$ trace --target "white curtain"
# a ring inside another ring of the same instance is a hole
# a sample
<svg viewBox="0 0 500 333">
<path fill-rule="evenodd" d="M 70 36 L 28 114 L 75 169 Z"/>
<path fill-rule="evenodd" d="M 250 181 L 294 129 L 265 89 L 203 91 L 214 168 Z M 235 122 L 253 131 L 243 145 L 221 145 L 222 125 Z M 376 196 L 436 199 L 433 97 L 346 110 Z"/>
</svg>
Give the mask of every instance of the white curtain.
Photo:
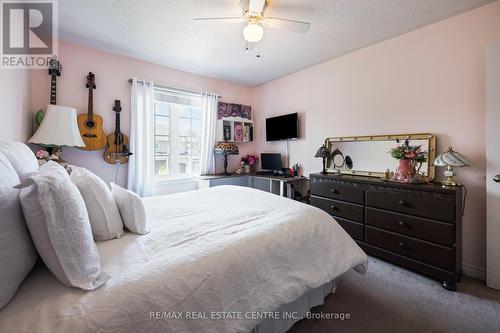
<svg viewBox="0 0 500 333">
<path fill-rule="evenodd" d="M 212 93 L 203 93 L 201 106 L 202 116 L 202 137 L 200 167 L 200 172 L 202 175 L 215 173 L 215 163 L 213 150 L 215 145 L 216 137 L 217 107 L 217 95 Z"/>
<path fill-rule="evenodd" d="M 142 80 L 142 83 L 133 77 L 131 91 L 131 118 L 130 141 L 130 150 L 133 154 L 129 158 L 128 179 L 127 188 L 132 191 L 141 196 L 153 196 L 155 191 L 154 176 L 154 85 L 152 81 Z"/>
</svg>

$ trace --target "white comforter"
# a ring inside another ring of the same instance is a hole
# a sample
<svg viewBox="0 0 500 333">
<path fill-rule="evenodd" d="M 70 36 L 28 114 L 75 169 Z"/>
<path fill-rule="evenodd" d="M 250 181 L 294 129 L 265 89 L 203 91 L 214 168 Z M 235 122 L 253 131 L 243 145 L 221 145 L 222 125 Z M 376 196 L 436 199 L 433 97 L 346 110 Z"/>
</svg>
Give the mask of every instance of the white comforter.
<svg viewBox="0 0 500 333">
<path fill-rule="evenodd" d="M 38 269 L 29 276 L 16 296 L 6 308 L 0 311 L 0 332 L 6 332 L 210 332 L 247 332 L 261 321 L 252 317 L 251 311 L 275 311 L 280 305 L 292 302 L 307 291 L 322 285 L 354 267 L 363 273 L 366 268 L 367 256 L 331 217 L 319 209 L 257 190 L 240 187 L 224 186 L 197 191 L 144 199 L 151 233 L 141 236 L 128 233 L 123 238 L 98 243 L 104 270 L 112 277 L 105 285 L 94 291 L 88 292 L 62 286 L 46 269 Z M 226 315 L 221 311 L 230 311 L 233 317 L 243 316 L 243 319 L 216 319 Z M 184 319 L 167 319 L 168 316 L 179 316 Z M 199 319 L 185 319 L 188 314 Z"/>
</svg>

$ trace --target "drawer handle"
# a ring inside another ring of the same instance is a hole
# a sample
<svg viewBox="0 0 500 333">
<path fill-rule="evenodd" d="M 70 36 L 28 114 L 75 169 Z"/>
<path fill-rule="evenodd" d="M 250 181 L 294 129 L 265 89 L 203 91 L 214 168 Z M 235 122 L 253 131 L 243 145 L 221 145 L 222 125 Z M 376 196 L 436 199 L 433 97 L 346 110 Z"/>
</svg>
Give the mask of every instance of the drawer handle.
<svg viewBox="0 0 500 333">
<path fill-rule="evenodd" d="M 399 200 L 398 203 L 400 206 L 407 206 L 407 202 L 402 200 Z"/>
<path fill-rule="evenodd" d="M 332 188 L 330 190 L 331 193 L 338 194 L 338 191 L 336 189 Z"/>
<path fill-rule="evenodd" d="M 403 227 L 407 224 L 403 221 L 399 221 L 398 224 L 399 226 Z"/>
<path fill-rule="evenodd" d="M 332 205 L 329 207 L 333 210 L 337 211 L 340 209 L 336 206 Z"/>
<path fill-rule="evenodd" d="M 406 248 L 406 244 L 402 242 L 399 242 L 398 245 L 400 248 L 405 249 Z"/>
</svg>

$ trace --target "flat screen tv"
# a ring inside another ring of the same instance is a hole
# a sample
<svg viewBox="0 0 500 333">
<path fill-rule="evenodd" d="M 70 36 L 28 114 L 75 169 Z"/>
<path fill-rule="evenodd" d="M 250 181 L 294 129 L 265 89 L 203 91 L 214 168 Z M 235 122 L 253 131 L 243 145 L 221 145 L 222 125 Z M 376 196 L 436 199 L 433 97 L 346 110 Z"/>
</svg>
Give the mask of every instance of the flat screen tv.
<svg viewBox="0 0 500 333">
<path fill-rule="evenodd" d="M 277 141 L 282 140 L 297 139 L 299 136 L 299 128 L 298 113 L 294 113 L 290 114 L 268 118 L 266 120 L 266 141 Z"/>
</svg>

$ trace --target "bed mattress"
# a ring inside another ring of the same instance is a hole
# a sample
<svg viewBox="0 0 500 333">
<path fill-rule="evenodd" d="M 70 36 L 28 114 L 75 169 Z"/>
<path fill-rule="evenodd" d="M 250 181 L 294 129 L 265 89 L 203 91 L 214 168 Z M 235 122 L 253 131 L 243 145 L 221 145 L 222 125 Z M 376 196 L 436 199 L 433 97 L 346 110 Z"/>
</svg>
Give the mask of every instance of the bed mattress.
<svg viewBox="0 0 500 333">
<path fill-rule="evenodd" d="M 34 270 L 13 299 L 0 313 L 0 332 L 7 332 L 221 332 L 249 332 L 262 321 L 255 313 L 272 311 L 333 280 L 351 268 L 364 272 L 367 264 L 367 256 L 329 214 L 314 207 L 254 189 L 232 186 L 223 186 L 196 191 L 144 199 L 150 233 L 146 235 L 125 234 L 122 238 L 97 243 L 101 257 L 103 270 L 111 276 L 106 284 L 94 291 L 84 291 L 63 286 L 43 267 Z"/>
</svg>

